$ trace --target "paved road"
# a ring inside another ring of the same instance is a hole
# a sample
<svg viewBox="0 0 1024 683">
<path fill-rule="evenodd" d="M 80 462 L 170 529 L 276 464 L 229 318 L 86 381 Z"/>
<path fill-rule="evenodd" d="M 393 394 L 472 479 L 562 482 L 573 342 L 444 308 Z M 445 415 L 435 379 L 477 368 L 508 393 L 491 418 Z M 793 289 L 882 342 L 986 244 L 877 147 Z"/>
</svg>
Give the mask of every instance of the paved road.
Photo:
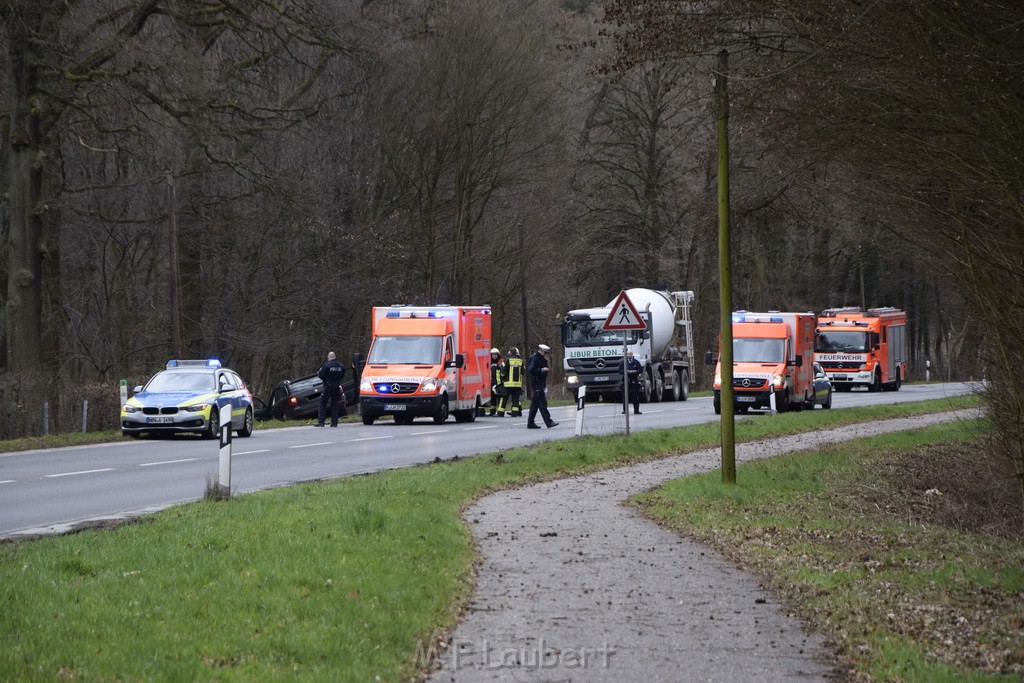
<svg viewBox="0 0 1024 683">
<path fill-rule="evenodd" d="M 207 480 L 218 472 L 218 442 L 181 437 L 169 439 L 126 440 L 118 443 L 16 453 L 0 455 L 0 538 L 12 538 L 64 531 L 92 520 L 109 519 L 149 512 L 203 497 Z M 258 430 L 250 439 L 235 439 L 233 447 L 232 491 L 238 493 L 286 485 L 297 482 L 338 477 L 500 450 L 574 435 L 575 406 L 554 408 L 552 414 L 562 424 L 554 429 L 526 430 L 525 419 L 483 418 L 469 424 L 418 422 L 405 427 L 383 421 L 371 426 L 352 424 L 322 429 L 307 426 L 274 430 Z M 631 430 L 690 425 L 715 420 L 710 398 L 693 398 L 686 402 L 644 404 L 642 417 L 631 419 Z M 916 401 L 959 395 L 973 391 L 968 384 L 909 384 L 898 392 L 836 394 L 834 409 L 871 403 Z M 617 405 L 589 404 L 585 411 L 584 434 L 620 433 L 626 425 Z"/>
</svg>

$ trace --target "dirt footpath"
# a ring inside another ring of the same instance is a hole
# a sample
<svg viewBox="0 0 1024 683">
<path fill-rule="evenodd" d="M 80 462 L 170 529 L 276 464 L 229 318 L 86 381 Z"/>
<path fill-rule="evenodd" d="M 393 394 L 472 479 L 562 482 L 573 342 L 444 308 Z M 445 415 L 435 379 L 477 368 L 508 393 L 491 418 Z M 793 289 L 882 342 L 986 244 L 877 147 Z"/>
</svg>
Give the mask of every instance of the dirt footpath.
<svg viewBox="0 0 1024 683">
<path fill-rule="evenodd" d="M 823 639 L 807 633 L 799 620 L 788 615 L 777 598 L 762 588 L 754 576 L 738 571 L 711 550 L 660 528 L 621 503 L 627 498 L 673 479 L 719 468 L 721 454 L 715 449 L 489 495 L 466 512 L 482 558 L 476 592 L 439 662 L 432 681 L 752 681 L 833 680 L 843 675 Z M 736 446 L 737 463 L 861 436 L 911 429 L 974 414 L 966 411 L 887 421 Z"/>
</svg>

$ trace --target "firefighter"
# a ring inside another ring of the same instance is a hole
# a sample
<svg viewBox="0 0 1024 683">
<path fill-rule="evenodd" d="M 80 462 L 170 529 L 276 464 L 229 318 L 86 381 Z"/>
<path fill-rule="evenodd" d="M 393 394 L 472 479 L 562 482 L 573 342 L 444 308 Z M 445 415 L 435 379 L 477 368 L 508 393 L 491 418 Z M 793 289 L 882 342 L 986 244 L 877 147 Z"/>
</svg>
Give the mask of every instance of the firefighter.
<svg viewBox="0 0 1024 683">
<path fill-rule="evenodd" d="M 503 415 L 507 409 L 511 417 L 522 417 L 521 399 L 523 387 L 524 362 L 520 355 L 517 347 L 510 347 L 509 356 L 506 360 L 503 381 L 504 394 L 501 399 L 498 411 L 499 415 Z"/>
<path fill-rule="evenodd" d="M 489 416 L 496 416 L 504 391 L 502 386 L 505 362 L 502 357 L 499 349 L 495 347 L 490 350 L 491 395 Z M 504 415 L 503 408 L 500 415 Z"/>
</svg>

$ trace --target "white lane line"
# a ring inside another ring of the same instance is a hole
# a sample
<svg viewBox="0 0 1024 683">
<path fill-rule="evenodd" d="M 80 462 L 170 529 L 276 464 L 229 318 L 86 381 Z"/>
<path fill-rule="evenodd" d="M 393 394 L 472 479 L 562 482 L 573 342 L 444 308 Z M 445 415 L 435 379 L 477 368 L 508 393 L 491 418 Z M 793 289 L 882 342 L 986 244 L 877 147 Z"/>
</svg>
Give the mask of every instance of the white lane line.
<svg viewBox="0 0 1024 683">
<path fill-rule="evenodd" d="M 379 436 L 351 439 L 347 441 L 348 443 L 355 442 L 386 439 L 394 438 L 394 435 L 386 435 L 384 436 Z"/>
<path fill-rule="evenodd" d="M 295 449 L 312 447 L 330 445 L 336 442 L 332 441 L 330 442 L 324 442 L 308 444 L 305 444 L 290 446 L 289 449 Z"/>
<path fill-rule="evenodd" d="M 271 449 L 261 449 L 257 450 L 247 451 L 241 452 L 237 452 L 233 455 L 245 455 L 258 453 L 269 452 Z"/>
<path fill-rule="evenodd" d="M 15 480 L 0 480 L 0 484 L 16 483 L 15 482 Z"/>
<path fill-rule="evenodd" d="M 469 431 L 485 429 L 490 429 L 497 428 L 499 425 L 488 425 L 486 426 L 482 426 L 465 428 L 464 431 Z"/>
<path fill-rule="evenodd" d="M 72 472 L 55 474 L 45 475 L 44 474 L 44 478 L 54 478 L 80 475 L 103 472 L 109 471 L 113 471 L 115 468 L 104 468 L 102 469 L 97 469 L 93 470 Z"/>
<path fill-rule="evenodd" d="M 169 464 L 173 464 L 194 461 L 198 458 L 186 458 L 184 459 L 180 459 L 174 460 L 145 463 L 138 465 L 140 467 L 145 467 L 161 465 Z"/>
<path fill-rule="evenodd" d="M 427 435 L 441 433 L 448 431 L 440 428 L 439 430 L 434 430 L 422 432 L 411 433 L 410 435 L 412 436 Z"/>
</svg>

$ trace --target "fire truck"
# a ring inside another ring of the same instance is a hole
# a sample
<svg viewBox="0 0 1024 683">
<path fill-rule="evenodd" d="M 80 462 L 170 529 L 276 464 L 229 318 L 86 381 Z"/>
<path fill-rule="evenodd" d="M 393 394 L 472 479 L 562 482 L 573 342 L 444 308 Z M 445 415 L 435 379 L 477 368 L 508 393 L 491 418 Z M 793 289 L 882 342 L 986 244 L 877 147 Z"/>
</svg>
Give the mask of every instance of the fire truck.
<svg viewBox="0 0 1024 683">
<path fill-rule="evenodd" d="M 371 425 L 379 417 L 390 414 L 397 424 L 410 424 L 415 417 L 430 417 L 435 424 L 443 424 L 451 413 L 457 422 L 473 422 L 484 403 L 490 400 L 489 350 L 491 346 L 491 310 L 489 306 L 398 306 L 373 307 L 373 339 L 360 378 L 360 411 L 364 425 Z"/>
<path fill-rule="evenodd" d="M 906 326 L 906 313 L 893 307 L 872 308 L 865 311 L 858 307 L 826 308 L 819 317 L 815 337 L 815 359 L 825 370 L 837 391 L 847 391 L 856 386 L 865 386 L 869 391 L 898 390 L 907 377 Z"/>
</svg>

